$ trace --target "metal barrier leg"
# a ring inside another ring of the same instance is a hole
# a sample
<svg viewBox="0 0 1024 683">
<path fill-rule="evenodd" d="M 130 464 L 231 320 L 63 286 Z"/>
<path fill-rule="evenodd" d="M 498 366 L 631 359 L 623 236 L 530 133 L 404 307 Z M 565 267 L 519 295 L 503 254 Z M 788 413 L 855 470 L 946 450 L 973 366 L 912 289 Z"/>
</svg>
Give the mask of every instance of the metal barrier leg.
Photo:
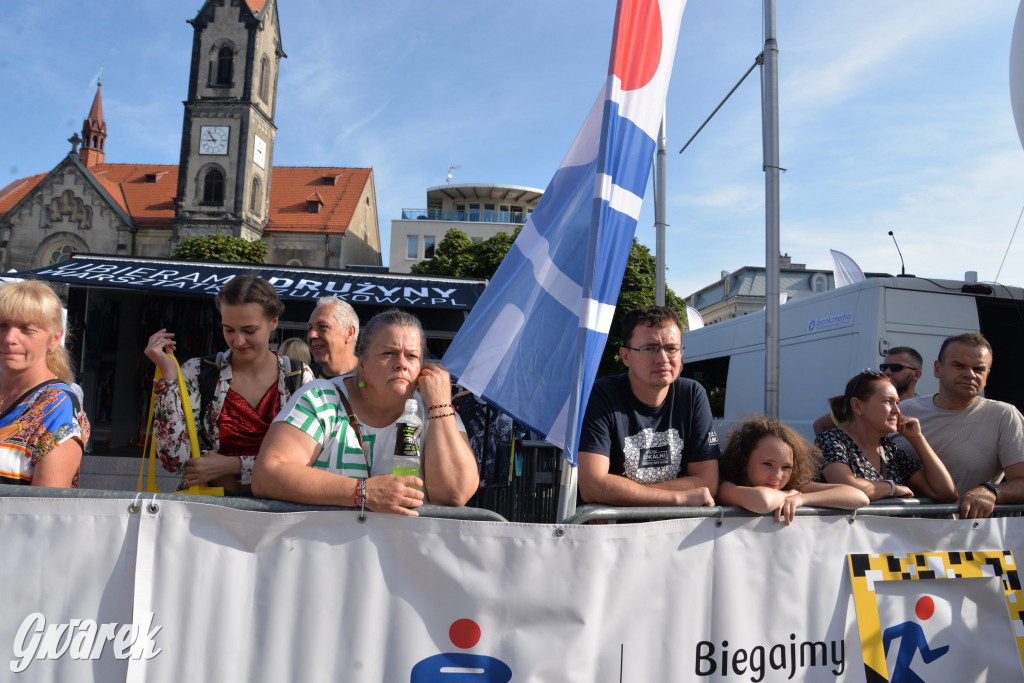
<svg viewBox="0 0 1024 683">
<path fill-rule="evenodd" d="M 575 514 L 576 509 L 577 487 L 577 467 L 569 463 L 568 459 L 562 458 L 561 463 L 561 472 L 559 488 L 559 496 L 556 520 L 559 524 L 563 523 Z"/>
</svg>

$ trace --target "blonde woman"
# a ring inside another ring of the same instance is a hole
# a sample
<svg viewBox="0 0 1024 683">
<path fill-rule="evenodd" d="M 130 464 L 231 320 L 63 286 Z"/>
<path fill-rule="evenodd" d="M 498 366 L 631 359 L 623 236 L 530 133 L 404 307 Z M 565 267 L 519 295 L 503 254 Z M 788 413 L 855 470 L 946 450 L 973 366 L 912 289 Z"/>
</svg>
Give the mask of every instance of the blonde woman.
<svg viewBox="0 0 1024 683">
<path fill-rule="evenodd" d="M 61 342 L 65 335 L 61 301 L 47 284 L 39 281 L 24 281 L 0 286 L 0 483 L 70 488 L 76 488 L 84 445 L 89 437 L 90 425 L 71 386 L 73 375 L 68 355 Z"/>
</svg>

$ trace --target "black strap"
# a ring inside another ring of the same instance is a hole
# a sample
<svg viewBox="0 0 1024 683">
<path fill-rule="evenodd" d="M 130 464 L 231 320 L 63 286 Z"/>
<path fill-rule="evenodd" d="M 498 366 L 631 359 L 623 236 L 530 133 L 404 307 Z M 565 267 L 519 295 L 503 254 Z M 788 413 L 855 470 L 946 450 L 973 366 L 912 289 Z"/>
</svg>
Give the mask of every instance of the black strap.
<svg viewBox="0 0 1024 683">
<path fill-rule="evenodd" d="M 200 394 L 200 409 L 196 424 L 198 433 L 205 434 L 205 430 L 200 426 L 205 424 L 205 418 L 213 399 L 220 373 L 220 369 L 217 360 L 218 354 L 212 354 L 204 357 L 200 360 L 198 379 Z"/>
<path fill-rule="evenodd" d="M 50 379 L 36 385 L 24 393 L 16 400 L 11 403 L 0 415 L 0 420 L 7 416 L 13 409 L 17 407 L 29 396 L 44 386 L 59 384 L 65 384 L 61 379 Z M 75 413 L 81 412 L 81 407 L 76 393 L 69 387 L 58 387 L 70 397 Z"/>
<path fill-rule="evenodd" d="M 302 363 L 290 357 L 285 356 L 286 366 L 285 384 L 289 395 L 293 395 L 302 386 L 303 372 Z"/>
</svg>

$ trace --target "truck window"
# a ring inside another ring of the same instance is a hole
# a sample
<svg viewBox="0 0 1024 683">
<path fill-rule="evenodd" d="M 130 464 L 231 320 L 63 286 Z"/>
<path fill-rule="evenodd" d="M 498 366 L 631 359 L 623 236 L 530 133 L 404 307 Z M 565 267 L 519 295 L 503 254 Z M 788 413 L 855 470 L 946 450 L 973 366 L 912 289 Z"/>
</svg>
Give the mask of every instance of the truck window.
<svg viewBox="0 0 1024 683">
<path fill-rule="evenodd" d="M 713 417 L 717 419 L 724 419 L 725 396 L 730 356 L 691 362 L 684 361 L 682 375 L 687 378 L 695 380 L 703 386 L 707 393 Z"/>
<path fill-rule="evenodd" d="M 1020 353 L 1020 341 L 1024 336 L 1024 302 L 1002 298 L 990 298 L 978 296 L 977 301 L 980 332 L 991 343 L 993 350 L 993 362 L 985 392 L 987 398 L 1012 403 L 1020 410 L 1024 411 L 1024 358 Z"/>
</svg>

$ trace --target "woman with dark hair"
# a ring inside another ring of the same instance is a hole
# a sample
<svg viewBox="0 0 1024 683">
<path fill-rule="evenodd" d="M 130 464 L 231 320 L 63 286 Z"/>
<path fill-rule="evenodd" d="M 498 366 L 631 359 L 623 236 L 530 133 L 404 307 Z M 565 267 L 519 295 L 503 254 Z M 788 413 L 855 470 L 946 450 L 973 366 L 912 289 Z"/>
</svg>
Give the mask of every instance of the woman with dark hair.
<svg viewBox="0 0 1024 683">
<path fill-rule="evenodd" d="M 23 281 L 0 286 L 0 484 L 7 484 L 78 488 L 78 478 L 84 443 L 89 439 L 90 425 L 71 385 L 74 380 L 68 355 L 61 343 L 65 336 L 60 299 L 46 283 L 39 281 Z"/>
<path fill-rule="evenodd" d="M 731 431 L 720 464 L 722 479 L 718 489 L 719 504 L 739 506 L 760 514 L 774 513 L 776 522 L 784 521 L 787 526 L 793 521 L 796 508 L 803 506 L 814 506 L 847 509 L 854 509 L 870 504 L 867 495 L 856 488 L 841 484 L 820 483 L 812 481 L 817 473 L 821 454 L 792 429 L 773 418 L 758 416 L 746 420 Z"/>
<path fill-rule="evenodd" d="M 162 329 L 151 336 L 144 353 L 159 366 L 164 378 L 155 381 L 154 430 L 158 454 L 165 469 L 172 472 L 183 471 L 181 487 L 208 483 L 224 487 L 226 492 L 245 494 L 249 492 L 253 465 L 269 425 L 297 387 L 314 379 L 307 365 L 280 356 L 270 349 L 269 341 L 284 307 L 272 285 L 254 274 L 232 278 L 214 299 L 222 320 L 222 332 L 229 349 L 212 357 L 192 359 L 181 365 L 196 425 L 202 457 L 190 460 L 190 448 L 174 361 L 169 355 L 175 350 L 174 334 Z M 203 405 L 202 375 L 205 371 L 214 383 L 208 405 Z"/>
<path fill-rule="evenodd" d="M 309 383 L 283 410 L 267 434 L 252 480 L 255 495 L 309 504 L 365 507 L 378 512 L 418 515 L 415 509 L 425 502 L 444 505 L 464 505 L 478 488 L 479 472 L 464 429 L 453 408 L 449 373 L 439 364 L 425 364 L 425 338 L 418 318 L 398 309 L 390 309 L 374 316 L 361 330 L 355 349 L 357 364 L 353 374 Z M 422 427 L 419 431 L 420 466 L 418 475 L 393 476 L 398 423 L 411 399 Z"/>
<path fill-rule="evenodd" d="M 826 482 L 847 484 L 863 491 L 873 501 L 885 498 L 921 496 L 944 502 L 954 502 L 958 496 L 953 480 L 922 434 L 919 420 L 900 414 L 898 393 L 891 379 L 881 372 L 866 369 L 849 380 L 844 395 L 830 398 L 831 409 L 839 422 L 848 422 L 847 426 L 827 430 L 818 435 L 814 443 L 822 450 L 824 464 L 822 475 Z M 907 439 L 919 456 L 920 462 L 896 446 L 886 436 L 897 432 Z"/>
</svg>

